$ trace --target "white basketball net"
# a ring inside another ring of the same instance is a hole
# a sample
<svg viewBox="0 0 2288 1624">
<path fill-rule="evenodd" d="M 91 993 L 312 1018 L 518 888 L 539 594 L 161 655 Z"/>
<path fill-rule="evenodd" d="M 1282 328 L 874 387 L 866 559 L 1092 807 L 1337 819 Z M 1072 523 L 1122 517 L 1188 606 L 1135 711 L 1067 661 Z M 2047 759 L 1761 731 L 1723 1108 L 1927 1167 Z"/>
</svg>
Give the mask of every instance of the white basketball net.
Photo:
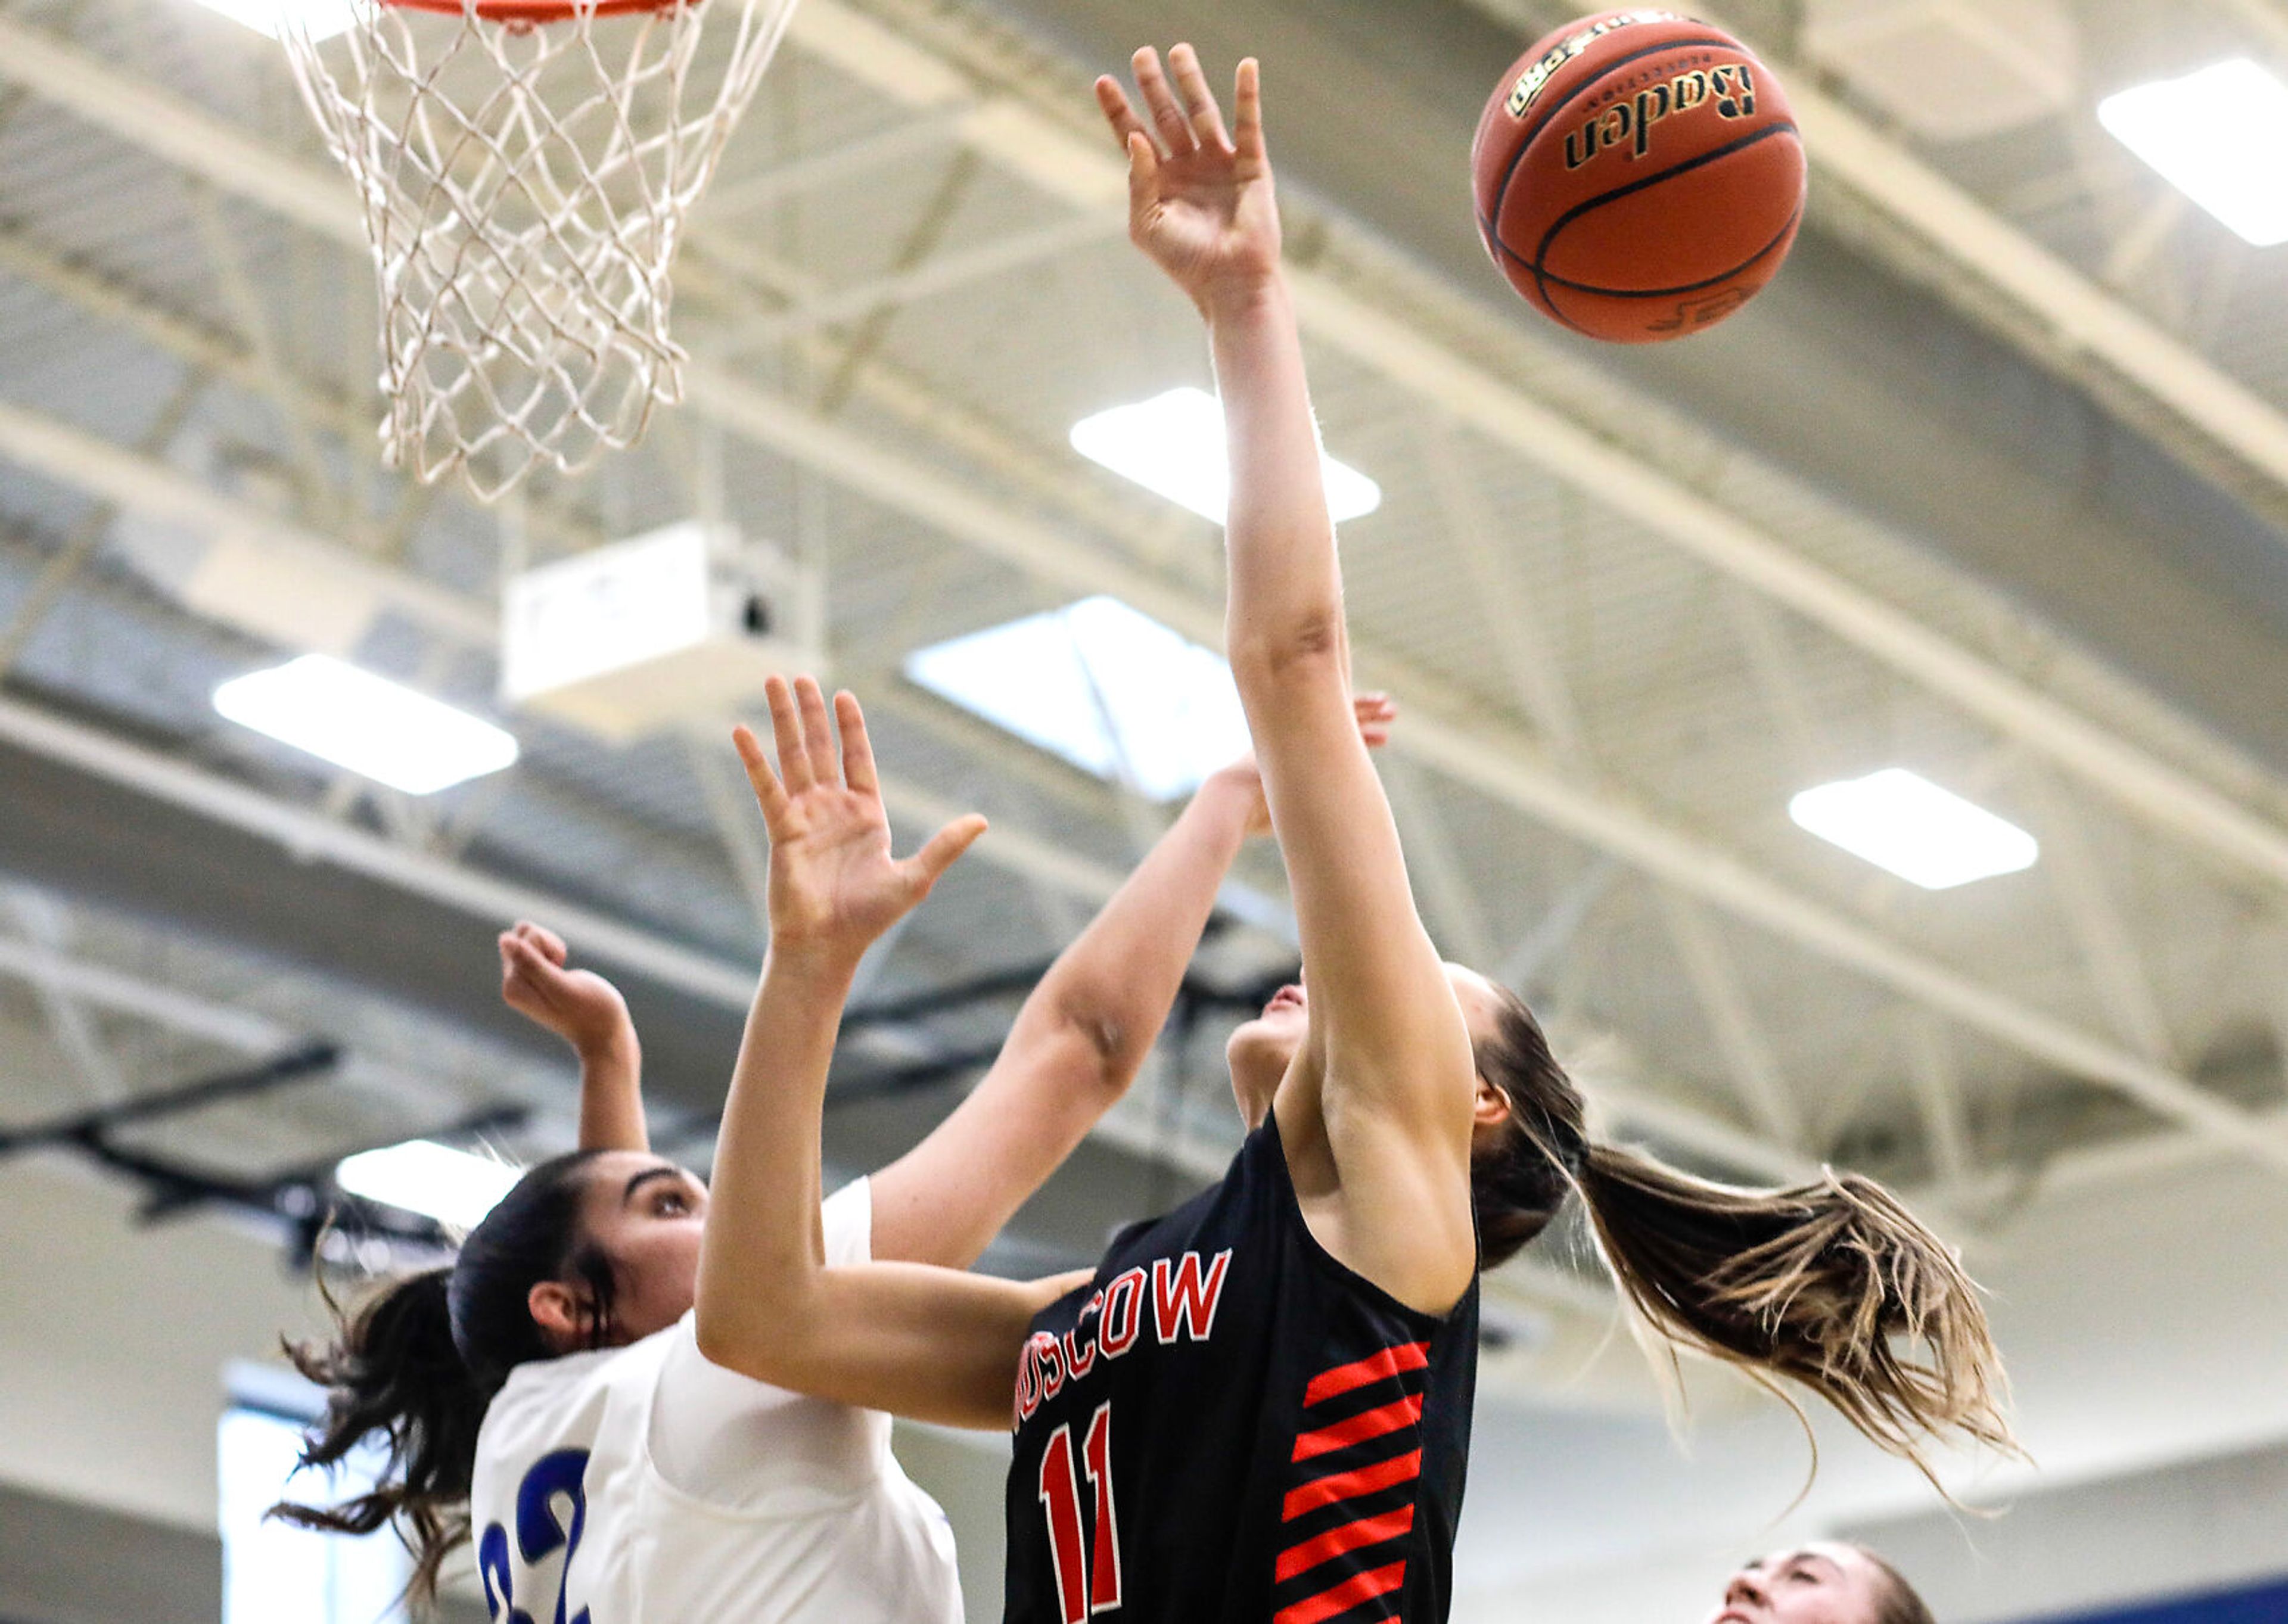
<svg viewBox="0 0 2288 1624">
<path fill-rule="evenodd" d="M 380 281 L 382 387 L 390 404 L 380 431 L 388 461 L 431 483 L 457 467 L 481 500 L 494 500 L 544 460 L 568 475 L 640 438 L 655 405 L 680 400 L 684 353 L 669 338 L 670 273 L 684 220 L 757 87 L 790 16 L 795 0 L 671 0 L 659 10 L 600 16 L 592 2 L 558 21 L 495 22 L 466 10 L 433 13 L 369 0 L 346 0 L 354 20 L 346 35 L 322 46 L 310 37 L 303 6 L 288 3 L 282 35 L 305 95 L 362 201 Z"/>
</svg>

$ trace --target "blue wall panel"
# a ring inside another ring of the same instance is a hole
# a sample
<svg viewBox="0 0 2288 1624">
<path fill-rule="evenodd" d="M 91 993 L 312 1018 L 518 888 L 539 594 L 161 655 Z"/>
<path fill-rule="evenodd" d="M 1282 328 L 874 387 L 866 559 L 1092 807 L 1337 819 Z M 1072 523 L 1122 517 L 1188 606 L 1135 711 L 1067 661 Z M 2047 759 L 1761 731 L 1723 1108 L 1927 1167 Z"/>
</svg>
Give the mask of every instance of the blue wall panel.
<svg viewBox="0 0 2288 1624">
<path fill-rule="evenodd" d="M 2123 1610 L 2088 1613 L 2052 1620 L 2049 1624 L 2288 1624 L 2288 1580 L 2253 1588 L 2209 1593 Z"/>
</svg>

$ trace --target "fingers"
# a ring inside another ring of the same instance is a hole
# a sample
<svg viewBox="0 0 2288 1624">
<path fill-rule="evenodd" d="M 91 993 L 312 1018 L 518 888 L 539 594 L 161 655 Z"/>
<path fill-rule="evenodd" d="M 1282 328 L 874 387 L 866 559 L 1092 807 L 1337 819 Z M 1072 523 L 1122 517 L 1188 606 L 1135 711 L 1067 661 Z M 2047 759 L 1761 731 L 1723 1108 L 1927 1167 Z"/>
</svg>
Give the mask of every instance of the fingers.
<svg viewBox="0 0 2288 1624">
<path fill-rule="evenodd" d="M 513 933 L 504 933 L 500 939 L 503 975 L 503 998 L 513 1007 L 528 1015 L 536 1014 L 535 1003 L 541 1009 L 552 1008 L 556 1002 L 555 990 L 560 985 L 564 972 L 530 939 Z"/>
<path fill-rule="evenodd" d="M 1099 104 L 1117 141 L 1126 150 L 1132 136 L 1143 135 L 1148 146 L 1150 138 L 1146 127 L 1134 112 L 1123 89 L 1116 79 L 1108 75 L 1099 75 L 1094 87 Z"/>
<path fill-rule="evenodd" d="M 1355 696 L 1355 713 L 1363 741 L 1370 747 L 1378 747 L 1387 742 L 1397 715 L 1396 702 L 1384 693 L 1370 693 Z"/>
<path fill-rule="evenodd" d="M 754 733 L 743 724 L 734 728 L 732 737 L 768 828 L 778 829 L 788 808 L 789 796 L 785 788 L 773 771 L 769 761 Z M 771 684 L 780 684 L 780 678 L 769 678 Z M 775 726 L 776 723 L 776 703 L 774 700 Z M 779 693 L 786 692 L 781 684 Z M 771 692 L 767 684 L 767 695 Z"/>
<path fill-rule="evenodd" d="M 1254 58 L 1242 59 L 1235 75 L 1235 122 L 1232 138 L 1235 149 L 1242 158 L 1267 162 L 1262 127 L 1259 64 Z"/>
<path fill-rule="evenodd" d="M 513 933 L 534 947 L 545 958 L 560 968 L 566 963 L 568 955 L 565 941 L 555 932 L 531 922 L 518 922 Z"/>
<path fill-rule="evenodd" d="M 806 675 L 796 678 L 794 691 L 801 722 L 803 744 L 813 784 L 832 785 L 840 777 L 834 736 L 824 696 L 815 678 Z"/>
<path fill-rule="evenodd" d="M 1196 51 L 1188 44 L 1179 44 L 1170 51 L 1169 63 L 1199 145 L 1228 153 L 1233 150 L 1214 95 L 1209 86 Z"/>
<path fill-rule="evenodd" d="M 560 938 L 529 922 L 521 921 L 498 936 L 497 940 L 504 975 L 533 963 L 560 968 L 566 956 Z"/>
<path fill-rule="evenodd" d="M 851 791 L 871 796 L 880 794 L 876 765 L 862 712 L 856 697 L 846 690 L 838 692 L 834 701 L 836 717 L 840 732 L 843 781 Z"/>
<path fill-rule="evenodd" d="M 924 896 L 988 828 L 986 818 L 973 813 L 955 820 L 936 833 L 916 855 L 900 866 Z"/>
<path fill-rule="evenodd" d="M 511 935 L 502 938 L 502 949 L 504 969 L 528 978 L 537 979 L 556 968 L 528 938 Z"/>
<path fill-rule="evenodd" d="M 776 772 L 751 729 L 741 725 L 732 734 L 767 823 L 775 829 L 796 798 L 819 787 L 846 786 L 851 791 L 878 797 L 878 775 L 862 711 L 855 697 L 845 690 L 835 694 L 831 717 L 824 694 L 815 679 L 805 674 L 790 683 L 775 675 L 765 685 L 778 760 Z"/>
<path fill-rule="evenodd" d="M 1139 129 L 1128 135 L 1129 179 L 1132 235 L 1138 233 L 1158 189 L 1159 156 L 1149 135 Z"/>
<path fill-rule="evenodd" d="M 800 794 L 814 782 L 802 733 L 802 723 L 794 691 L 783 677 L 775 675 L 766 679 L 766 698 L 771 717 L 778 762 L 777 780 L 789 798 Z M 751 782 L 754 776 L 753 764 L 748 764 Z"/>
<path fill-rule="evenodd" d="M 1138 51 L 1131 59 L 1137 86 L 1170 156 L 1180 157 L 1196 149 L 1200 143 L 1189 120 L 1185 115 L 1163 69 L 1157 51 L 1148 47 Z"/>
</svg>

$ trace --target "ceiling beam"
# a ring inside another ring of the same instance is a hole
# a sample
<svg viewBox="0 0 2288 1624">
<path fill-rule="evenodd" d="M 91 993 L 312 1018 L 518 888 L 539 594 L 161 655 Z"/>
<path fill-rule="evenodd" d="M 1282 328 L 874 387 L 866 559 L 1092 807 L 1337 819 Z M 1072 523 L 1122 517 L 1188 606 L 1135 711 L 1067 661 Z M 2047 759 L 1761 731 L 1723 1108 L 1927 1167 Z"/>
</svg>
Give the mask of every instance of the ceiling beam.
<svg viewBox="0 0 2288 1624">
<path fill-rule="evenodd" d="M 1721 1058 L 1751 1114 L 1768 1137 L 1784 1147 L 1806 1144 L 1801 1113 L 1766 1033 L 1740 979 L 1734 959 L 1725 953 L 1703 910 L 1692 900 L 1664 886 L 1658 894 L 1670 936 Z"/>
<path fill-rule="evenodd" d="M 284 161 L 266 141 L 209 114 L 188 100 L 128 76 L 89 52 L 10 17 L 0 17 L 0 78 L 15 83 L 94 125 L 227 191 L 244 196 L 326 238 L 363 247 L 364 226 L 355 191 L 347 185 L 312 186 L 309 178 L 322 172 L 295 161 Z"/>
<path fill-rule="evenodd" d="M 1706 497 L 1318 272 L 1294 268 L 1299 306 L 1310 336 L 1406 386 L 1443 412 L 1716 568 L 1762 592 L 2033 749 L 2163 829 L 2288 887 L 2288 830 L 2207 782 L 2129 743 L 2059 701 L 1814 563 Z M 0 77 L 15 81 L 171 162 L 270 206 L 333 240 L 362 248 L 364 238 L 347 190 L 330 172 L 271 150 L 183 99 L 0 15 Z M 940 119 L 965 106 L 953 128 L 982 154 L 1088 213 L 1100 210 L 1125 184 L 1109 143 L 1084 141 L 1069 126 L 1006 96 L 981 99 L 960 72 L 839 0 L 808 0 L 798 13 L 791 37 L 910 107 Z M 728 376 L 693 368 L 693 405 L 737 431 L 757 427 L 753 413 L 727 408 Z M 2220 742 L 2207 741 L 2239 778 L 2278 795 L 2283 787 Z"/>
<path fill-rule="evenodd" d="M 749 971 L 695 955 L 647 931 L 611 922 L 529 887 L 506 887 L 441 858 L 426 857 L 85 726 L 0 700 L 0 737 L 280 843 L 304 860 L 324 860 L 399 883 L 489 921 L 523 912 L 560 923 L 600 954 L 723 1007 L 743 1010 L 751 996 Z M 1581 1026 L 1560 1015 L 1552 1028 L 1611 1132 L 1643 1132 L 1678 1148 L 1776 1183 L 1817 1176 L 1817 1163 L 1693 1106 L 1672 1091 L 1647 1086 L 1625 1040 Z M 61 975 L 75 999 L 250 1052 L 274 1050 L 292 1035 L 265 1018 L 91 964 L 43 958 L 0 940 L 0 976 Z M 2183 1165 L 2213 1157 L 2228 1146 L 2195 1134 L 2153 1137 L 2071 1154 L 2044 1168 L 2030 1186 L 2024 1176 L 2000 1169 L 1971 1174 L 1966 1190 L 1942 1190 L 1927 1197 L 2024 1197 L 2030 1188 L 2070 1188 L 2103 1180 L 2109 1169 Z M 1124 876 L 1005 822 L 978 851 L 981 858 L 1084 903 L 1101 904 Z M 962 810 L 949 798 L 892 779 L 885 788 L 899 817 L 926 827 L 943 822 Z M 1117 1143 L 1146 1143 L 1136 1123 L 1112 1130 Z M 2277 1137 L 2288 1133 L 2288 1120 L 2276 1113 L 2257 1123 Z M 402 1089 L 415 1080 L 385 1069 L 375 1079 Z M 1606 858 L 1589 875 L 1599 883 L 1612 871 Z"/>
<path fill-rule="evenodd" d="M 720 1008 L 743 1010 L 751 1002 L 755 970 L 689 949 L 654 931 L 594 911 L 535 886 L 512 883 L 393 844 L 184 762 L 12 700 L 0 699 L 0 739 L 278 844 L 305 861 L 324 862 L 396 885 L 489 923 L 517 917 L 540 918 L 580 944 L 581 950 Z M 29 980 L 44 978 L 76 1000 L 249 1053 L 273 1051 L 295 1035 L 265 1017 L 99 966 L 42 955 L 30 945 L 0 937 L 0 975 Z M 1633 1126 L 1747 1170 L 1774 1173 L 1793 1167 L 1741 1130 L 1638 1084 L 1615 1085 L 1601 1108 L 1623 1129 Z M 1001 822 L 973 853 L 1093 906 L 1107 899 L 1125 876 L 1069 854 L 1037 834 Z M 961 809 L 933 791 L 886 780 L 886 796 L 900 816 L 933 828 Z M 1132 1115 L 1110 1130 L 1116 1144 L 1148 1144 L 1153 1137 Z"/>
<path fill-rule="evenodd" d="M 2125 1092 L 2160 1113 L 2269 1164 L 2288 1168 L 2288 1142 L 2258 1129 L 2245 1113 L 2172 1070 L 2021 1002 L 1796 892 L 1688 832 L 1664 825 L 1610 791 L 1554 769 L 1518 735 L 1443 720 L 1418 701 L 1393 746 L 1569 836 L 2073 1075 Z M 1111 557 L 1076 547 L 1062 531 L 1005 508 L 956 479 L 909 459 L 795 402 L 695 363 L 688 375 L 693 399 L 710 400 L 727 425 L 991 556 L 1084 595 L 1108 591 L 1210 646 L 1221 640 L 1222 606 Z M 0 454 L 39 465 L 133 511 L 167 511 L 171 499 L 207 527 L 256 523 L 295 551 L 331 545 L 164 467 L 38 415 L 0 405 Z M 441 585 L 361 561 L 375 577 L 395 576 L 401 606 L 441 630 L 489 649 L 497 631 L 489 609 Z M 1362 642 L 1354 650 L 1363 673 L 1397 693 L 1436 692 L 1443 686 Z M 512 906 L 491 909 L 495 916 L 517 916 Z"/>
<path fill-rule="evenodd" d="M 1921 238 L 1954 266 L 1967 271 L 2038 320 L 2059 352 L 2068 358 L 2093 360 L 2131 383 L 2209 441 L 2288 493 L 2288 416 L 2100 287 L 1799 75 L 1788 94 L 1816 172 L 1851 188 Z"/>
<path fill-rule="evenodd" d="M 306 1036 L 240 1006 L 208 1000 L 172 988 L 141 972 L 131 975 L 14 939 L 0 936 L 0 976 L 36 985 L 44 985 L 88 1008 L 128 1017 L 219 1047 L 248 1054 L 278 1052 Z"/>
<path fill-rule="evenodd" d="M 1315 267 L 1289 266 L 1307 336 L 1416 393 L 1434 410 L 1466 425 L 1557 479 L 1772 598 L 2014 738 L 2177 836 L 2288 886 L 2288 831 L 2228 794 L 2114 735 L 2063 704 L 1787 547 L 1781 540 L 1620 447 L 1557 405 L 1530 397 L 1483 365 L 1433 337 L 1384 303 L 1370 303 L 1332 273 L 1342 258 L 1343 233 L 1330 230 Z M 1005 96 L 989 102 L 994 115 L 965 127 L 965 135 L 990 156 L 1086 210 L 1121 192 L 1124 172 L 1110 141 L 1085 139 L 1067 123 Z M 950 67 L 895 36 L 846 0 L 809 0 L 801 14 L 814 41 L 833 41 L 837 64 L 909 106 L 943 110 Z M 1382 278 L 1405 280 L 1406 302 L 1434 305 L 1448 295 L 1393 258 L 1372 268 Z M 2229 756 L 2235 776 L 2281 793 L 2284 787 L 2218 741 L 2204 741 L 2220 760 Z M 2263 435 L 2288 448 L 2288 421 L 2276 417 Z M 933 75 L 915 68 L 914 56 L 936 65 Z"/>
<path fill-rule="evenodd" d="M 1462 418 L 1541 460 L 1675 540 L 1696 535 L 1776 596 L 1784 586 L 1857 614 L 1866 646 L 1911 652 L 2018 724 L 2018 735 L 2080 770 L 2109 763 L 2109 788 L 2142 787 L 2148 811 L 2165 802 L 2183 827 L 2267 861 L 2288 883 L 2288 835 L 2141 754 L 1906 619 L 1833 580 L 1683 486 L 1646 467 L 1326 279 L 1299 272 L 1298 296 L 1314 335 L 1418 388 Z M 2181 1076 L 2047 1016 L 1879 936 L 1603 792 L 1558 775 L 1514 739 L 1466 731 L 1417 712 L 1405 735 L 1410 751 L 1543 822 L 2076 1075 L 2120 1089 L 2173 1119 L 2274 1165 L 2288 1166 L 2288 1145 Z M 728 426 L 1041 577 L 1117 594 L 1191 635 L 1212 642 L 1220 631 L 1220 608 L 1132 567 L 1076 549 L 1062 533 L 1010 512 L 961 484 L 723 373 L 694 366 L 690 393 Z M 265 152 L 226 126 L 228 162 L 212 167 L 179 139 L 188 106 L 45 39 L 29 54 L 17 49 L 22 25 L 0 18 L 0 71 L 44 91 L 60 85 L 72 106 L 138 139 L 142 103 L 167 101 L 166 140 L 141 144 L 265 201 L 308 190 L 339 196 L 339 186 L 306 165 Z M 1118 164 L 1047 119 L 1004 101 L 963 128 L 967 138 L 1037 183 L 1058 186 L 1097 207 Z M 13 456 L 70 463 L 108 482 L 101 493 L 132 509 L 150 505 L 153 470 L 110 447 L 15 412 Z M 814 28 L 856 17 L 833 0 L 816 0 L 804 11 Z M 341 216 L 304 207 L 294 217 L 339 237 Z M 245 186 L 245 169 L 258 156 L 271 167 L 260 190 Z M 206 491 L 169 489 L 197 508 L 224 500 Z M 1362 663 L 1397 671 L 1400 663 L 1361 647 Z"/>
<path fill-rule="evenodd" d="M 0 402 L 0 458 L 131 514 L 212 538 L 226 536 L 253 543 L 298 569 L 322 574 L 362 594 L 376 606 L 388 606 L 464 641 L 490 648 L 498 635 L 497 618 L 489 608 L 433 582 L 364 558 L 332 540 L 296 522 L 236 501 L 178 468 L 43 414 Z"/>
</svg>

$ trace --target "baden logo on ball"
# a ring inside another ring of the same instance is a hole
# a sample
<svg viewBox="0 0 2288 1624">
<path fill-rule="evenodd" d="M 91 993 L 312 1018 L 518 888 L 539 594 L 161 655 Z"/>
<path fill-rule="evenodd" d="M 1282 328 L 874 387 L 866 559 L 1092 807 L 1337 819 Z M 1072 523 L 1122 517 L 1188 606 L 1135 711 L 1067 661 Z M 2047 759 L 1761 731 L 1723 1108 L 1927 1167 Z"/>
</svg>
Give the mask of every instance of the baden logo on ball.
<svg viewBox="0 0 2288 1624">
<path fill-rule="evenodd" d="M 1568 329 L 1617 343 L 1658 342 L 1711 327 L 1744 305 L 1780 268 L 1800 224 L 1807 176 L 1803 149 L 1784 91 L 1748 49 L 1720 30 L 1672 12 L 1641 9 L 1604 13 L 1573 23 L 1537 41 L 1497 84 L 1480 122 L 1471 156 L 1479 227 L 1496 264 L 1529 303 Z"/>
</svg>

